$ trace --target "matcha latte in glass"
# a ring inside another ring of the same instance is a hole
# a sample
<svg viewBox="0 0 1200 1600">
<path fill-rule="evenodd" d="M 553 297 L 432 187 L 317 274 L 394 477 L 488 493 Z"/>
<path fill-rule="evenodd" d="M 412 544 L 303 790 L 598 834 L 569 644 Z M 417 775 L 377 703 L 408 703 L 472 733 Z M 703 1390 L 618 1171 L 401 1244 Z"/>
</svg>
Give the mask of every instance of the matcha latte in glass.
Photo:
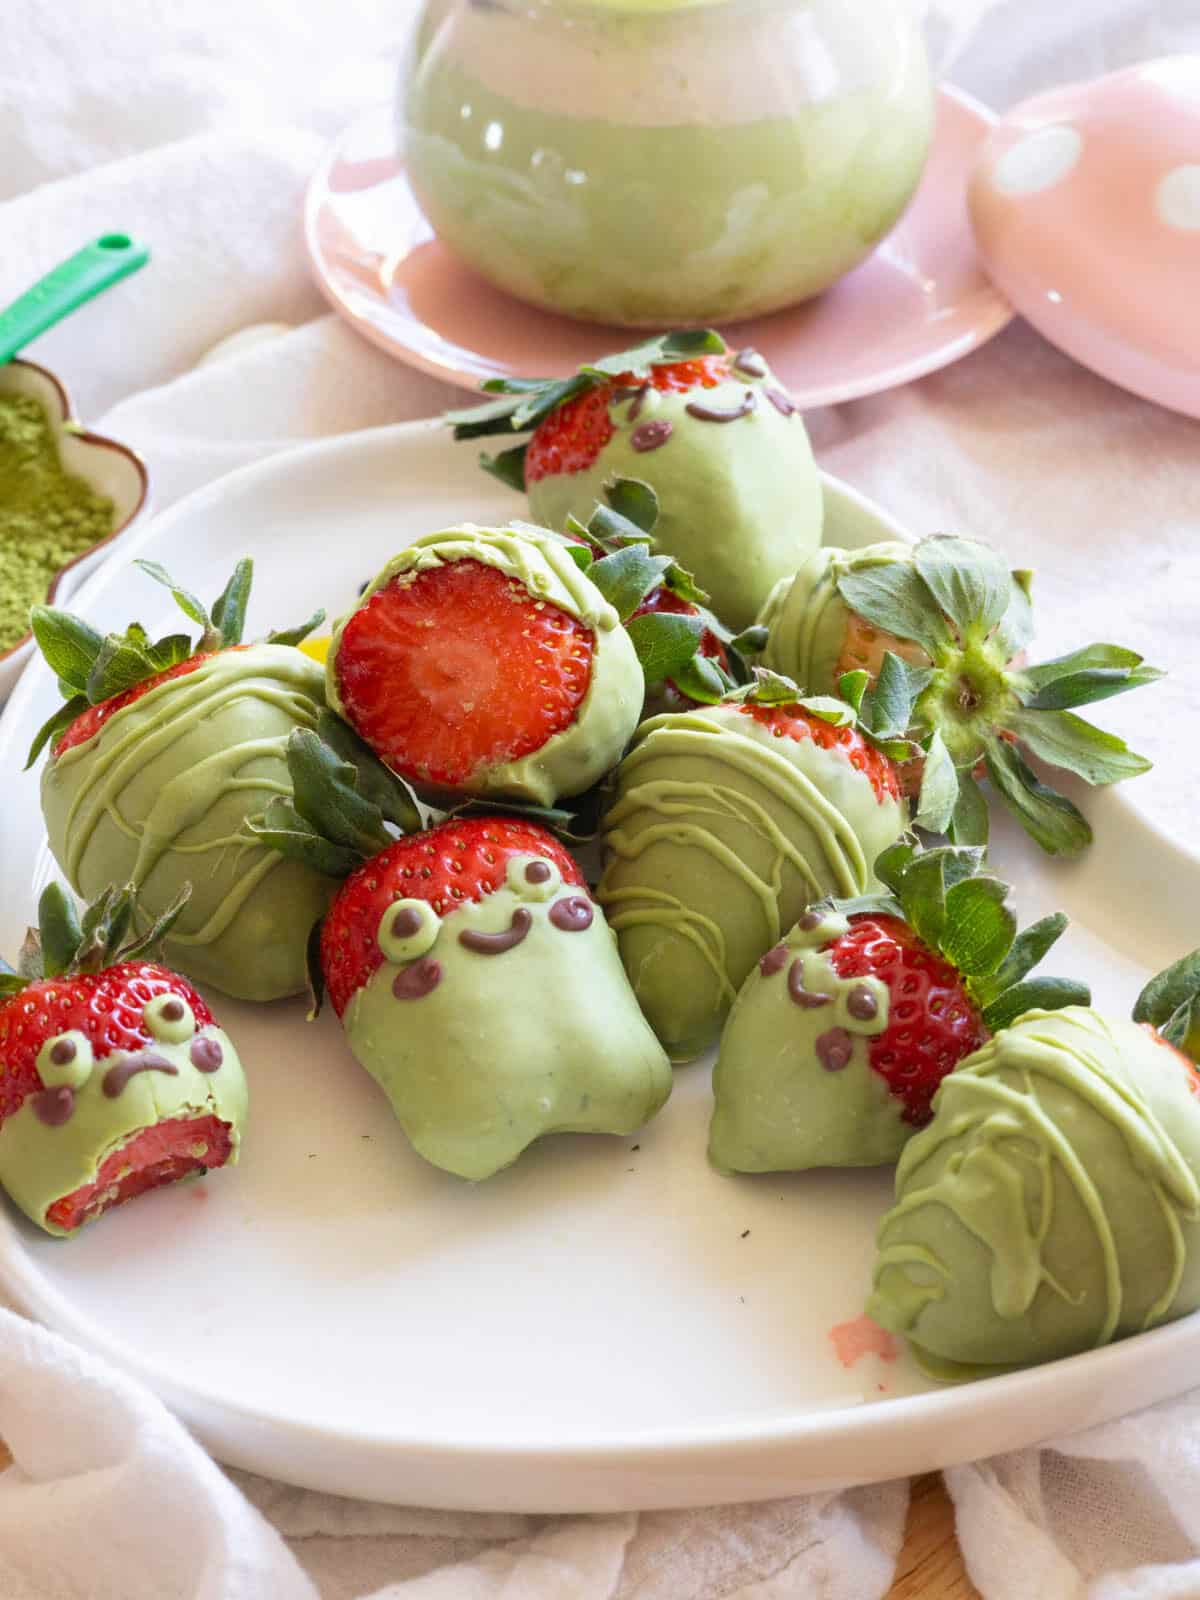
<svg viewBox="0 0 1200 1600">
<path fill-rule="evenodd" d="M 421 40 L 400 85 L 402 147 L 413 189 L 439 239 L 491 282 L 525 301 L 580 319 L 633 326 L 719 322 L 771 311 L 813 296 L 857 264 L 893 225 L 916 188 L 933 130 L 933 91 L 917 26 L 890 0 L 432 0 Z"/>
</svg>

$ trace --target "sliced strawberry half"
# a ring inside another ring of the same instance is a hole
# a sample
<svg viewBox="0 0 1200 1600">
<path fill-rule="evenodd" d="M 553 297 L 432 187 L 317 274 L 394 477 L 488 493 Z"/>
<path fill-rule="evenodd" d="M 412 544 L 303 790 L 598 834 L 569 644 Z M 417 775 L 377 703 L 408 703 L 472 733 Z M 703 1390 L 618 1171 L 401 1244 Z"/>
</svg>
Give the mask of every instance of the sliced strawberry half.
<svg viewBox="0 0 1200 1600">
<path fill-rule="evenodd" d="M 357 732 L 393 770 L 413 780 L 455 787 L 465 785 L 487 769 L 530 755 L 573 722 L 590 684 L 594 646 L 593 632 L 563 609 L 532 596 L 517 579 L 473 559 L 462 559 L 415 574 L 401 574 L 376 592 L 344 625 L 334 667 L 343 714 Z"/>
</svg>

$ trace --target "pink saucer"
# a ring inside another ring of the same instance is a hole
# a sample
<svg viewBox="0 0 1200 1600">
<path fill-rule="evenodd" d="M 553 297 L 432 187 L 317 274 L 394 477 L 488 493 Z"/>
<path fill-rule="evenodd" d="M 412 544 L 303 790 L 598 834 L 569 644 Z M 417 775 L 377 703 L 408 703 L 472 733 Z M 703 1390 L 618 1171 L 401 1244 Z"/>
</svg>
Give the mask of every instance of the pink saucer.
<svg viewBox="0 0 1200 1600">
<path fill-rule="evenodd" d="M 305 216 L 306 242 L 318 283 L 334 307 L 365 336 L 409 365 L 470 390 L 493 376 L 549 376 L 569 373 L 604 349 L 619 349 L 637 337 L 628 331 L 583 324 L 524 305 L 484 282 L 437 243 L 411 192 L 395 146 L 392 112 L 384 107 L 364 115 L 336 141 L 309 183 Z M 865 263 L 812 303 L 724 329 L 732 345 L 760 347 L 802 408 L 849 400 L 905 383 L 957 360 L 1000 331 L 1013 311 L 984 276 L 968 224 L 965 201 L 968 176 L 993 120 L 985 109 L 958 90 L 942 89 L 933 149 L 917 195 L 897 227 Z"/>
</svg>

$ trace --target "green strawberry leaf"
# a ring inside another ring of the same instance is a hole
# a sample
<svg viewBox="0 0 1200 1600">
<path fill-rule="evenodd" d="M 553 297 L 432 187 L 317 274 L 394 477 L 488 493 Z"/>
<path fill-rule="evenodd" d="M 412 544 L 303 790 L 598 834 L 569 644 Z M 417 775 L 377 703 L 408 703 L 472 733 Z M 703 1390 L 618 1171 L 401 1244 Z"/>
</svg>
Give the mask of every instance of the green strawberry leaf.
<svg viewBox="0 0 1200 1600">
<path fill-rule="evenodd" d="M 678 598 L 703 609 L 706 625 L 722 642 L 729 643 L 725 636 L 729 633 L 707 606 L 710 596 L 696 584 L 693 574 L 672 561 L 664 577 L 665 586 Z"/>
<path fill-rule="evenodd" d="M 1093 785 L 1104 785 L 1134 776 L 1149 770 L 1152 764 L 1148 759 L 1130 750 L 1122 739 L 1097 727 L 1072 713 L 1063 711 L 1035 712 L 1018 710 L 1009 717 L 1008 728 L 1038 757 L 1051 765 L 1067 769 Z"/>
<path fill-rule="evenodd" d="M 48 742 L 57 740 L 80 715 L 89 708 L 90 702 L 85 694 L 80 693 L 72 697 L 41 725 L 33 739 L 24 770 L 30 769 Z"/>
<path fill-rule="evenodd" d="M 74 903 L 60 883 L 53 879 L 43 890 L 38 903 L 38 920 L 44 972 L 45 977 L 55 977 L 69 970 L 81 945 L 82 931 Z"/>
<path fill-rule="evenodd" d="M 680 693 L 701 704 L 718 704 L 734 685 L 728 675 L 723 672 L 715 661 L 696 652 L 681 670 L 673 675 L 672 682 Z"/>
<path fill-rule="evenodd" d="M 934 658 L 951 643 L 946 624 L 937 603 L 918 572 L 907 561 L 889 561 L 842 574 L 837 581 L 837 589 L 847 606 L 873 625 L 902 639 L 915 641 Z"/>
<path fill-rule="evenodd" d="M 590 548 L 584 545 L 567 543 L 567 553 L 574 563 L 581 571 L 589 572 L 596 558 Z"/>
<path fill-rule="evenodd" d="M 647 613 L 631 618 L 625 626 L 640 663 L 648 686 L 669 678 L 674 679 L 695 656 L 703 629 L 701 617 L 662 613 Z"/>
<path fill-rule="evenodd" d="M 1200 948 L 1180 958 L 1150 980 L 1139 995 L 1132 1012 L 1134 1022 L 1151 1024 L 1170 1042 L 1196 1060 L 1200 1054 Z"/>
<path fill-rule="evenodd" d="M 958 795 L 947 833 L 952 843 L 962 846 L 987 846 L 989 835 L 989 815 L 986 801 L 978 784 L 971 773 L 964 771 L 957 773 Z"/>
<path fill-rule="evenodd" d="M 961 639 L 984 640 L 1004 615 L 1011 599 L 1012 581 L 1008 569 L 999 555 L 988 546 L 977 541 L 942 535 L 924 539 L 916 547 L 913 559 L 916 569 L 940 609 L 951 621 Z"/>
<path fill-rule="evenodd" d="M 718 333 L 708 329 L 676 330 L 655 336 L 630 349 L 604 357 L 580 368 L 581 373 L 606 381 L 628 372 L 637 377 L 647 377 L 651 367 L 708 354 L 723 354 L 726 349 L 725 342 Z"/>
<path fill-rule="evenodd" d="M 925 750 L 921 785 L 915 822 L 919 826 L 932 833 L 946 833 L 951 825 L 959 799 L 959 776 L 940 733 L 935 730 Z"/>
<path fill-rule="evenodd" d="M 988 741 L 985 758 L 988 775 L 1002 800 L 1025 829 L 1044 850 L 1053 855 L 1076 855 L 1092 841 L 1092 831 L 1086 820 L 1072 802 L 1041 782 L 1013 746 L 1006 741 L 996 738 Z"/>
<path fill-rule="evenodd" d="M 604 597 L 616 610 L 622 622 L 627 622 L 650 592 L 659 587 L 667 570 L 672 565 L 670 556 L 651 556 L 643 544 L 627 546 L 595 562 L 589 569 L 589 576 Z"/>
<path fill-rule="evenodd" d="M 394 842 L 384 825 L 382 809 L 358 791 L 358 769 L 353 762 L 345 761 L 311 729 L 295 728 L 289 736 L 287 746 L 288 769 L 292 781 L 295 811 L 325 840 L 358 852 L 359 859 L 366 859 Z"/>
<path fill-rule="evenodd" d="M 525 493 L 525 461 L 528 445 L 522 444 L 492 455 L 481 451 L 478 460 L 481 468 L 497 480 L 520 493 Z"/>
<path fill-rule="evenodd" d="M 1018 569 L 1010 573 L 1010 587 L 1009 604 L 996 630 L 996 637 L 1002 648 L 1004 659 L 1009 661 L 1028 645 L 1034 634 L 1034 622 L 1031 595 L 1033 573 L 1025 569 Z"/>
<path fill-rule="evenodd" d="M 854 709 L 856 716 L 861 714 L 864 697 L 870 683 L 870 674 L 861 668 L 841 675 L 838 680 L 837 687 L 839 695 Z M 760 648 L 765 647 L 768 630 L 762 627 L 763 644 Z"/>
<path fill-rule="evenodd" d="M 19 994 L 29 987 L 31 980 L 9 970 L 0 971 L 0 999 L 7 999 Z"/>
<path fill-rule="evenodd" d="M 447 814 L 447 819 L 498 815 L 511 816 L 534 822 L 546 828 L 569 845 L 575 846 L 593 841 L 599 832 L 600 818 L 611 801 L 605 780 L 573 799 L 571 807 L 543 807 L 518 801 L 498 799 L 491 796 L 468 799 L 454 806 Z"/>
<path fill-rule="evenodd" d="M 989 874 L 964 878 L 948 889 L 945 898 L 945 918 L 939 945 L 941 951 L 964 976 L 972 978 L 995 972 L 1012 946 L 1016 930 L 1016 917 L 1004 903 L 1009 891 L 1009 886 Z"/>
<path fill-rule="evenodd" d="M 858 914 L 904 916 L 899 903 L 891 894 L 866 894 L 842 899 L 830 896 L 814 903 L 807 909 L 818 912 L 828 910 L 847 917 L 852 917 Z"/>
<path fill-rule="evenodd" d="M 145 646 L 144 652 L 153 674 L 160 673 L 189 658 L 197 652 L 189 636 L 185 634 L 172 634 Z"/>
<path fill-rule="evenodd" d="M 914 834 L 906 833 L 880 853 L 873 865 L 873 875 L 898 897 L 905 872 L 921 848 Z"/>
<path fill-rule="evenodd" d="M 1009 1026 L 1024 1013 L 1033 1009 L 1054 1010 L 1073 1005 L 1087 1006 L 1091 1004 L 1091 992 L 1087 985 L 1074 980 L 1052 977 L 1032 978 L 1013 985 L 982 1009 L 982 1020 L 991 1033 L 995 1033 Z"/>
<path fill-rule="evenodd" d="M 253 581 L 253 562 L 249 557 L 239 560 L 226 586 L 212 607 L 212 627 L 220 635 L 218 648 L 235 646 L 241 643 L 245 624 L 245 617 Z"/>
<path fill-rule="evenodd" d="M 89 675 L 86 690 L 90 703 L 98 704 L 144 681 L 153 674 L 153 668 L 145 647 L 141 641 L 145 636 L 143 631 L 135 624 L 125 635 L 111 633 L 106 636 Z"/>
<path fill-rule="evenodd" d="M 877 739 L 899 739 L 904 737 L 912 726 L 915 701 L 933 678 L 931 669 L 913 666 L 889 650 L 885 650 L 875 683 L 867 688 L 862 700 L 862 715 L 865 725 Z"/>
<path fill-rule="evenodd" d="M 1000 965 L 993 974 L 979 978 L 973 986 L 973 993 L 982 1005 L 989 1003 L 1004 991 L 1021 982 L 1044 958 L 1068 926 L 1068 918 L 1062 913 L 1054 913 L 1040 920 L 1018 934 Z"/>
<path fill-rule="evenodd" d="M 185 882 L 174 900 L 148 927 L 144 932 L 122 946 L 119 957 L 123 960 L 132 960 L 159 950 L 167 936 L 179 919 L 191 898 L 192 886 L 190 882 Z"/>
<path fill-rule="evenodd" d="M 80 618 L 54 607 L 35 605 L 30 609 L 30 622 L 33 634 L 45 660 L 60 681 L 60 687 L 65 684 L 73 693 L 83 693 L 91 670 L 104 642 L 101 635 Z"/>
<path fill-rule="evenodd" d="M 135 883 L 130 882 L 118 890 L 114 897 L 108 920 L 103 930 L 104 938 L 103 948 L 100 954 L 100 967 L 104 968 L 114 963 L 129 931 L 133 921 L 134 906 L 137 892 Z"/>
<path fill-rule="evenodd" d="M 544 386 L 539 380 L 531 389 L 511 390 L 506 385 L 504 389 L 505 398 L 487 402 L 471 408 L 447 411 L 443 415 L 443 422 L 452 426 L 456 440 L 465 440 L 497 434 L 512 434 L 512 415 L 520 403 L 520 394 L 540 391 Z M 486 390 L 497 380 L 491 380 L 482 386 Z"/>
<path fill-rule="evenodd" d="M 154 580 L 170 590 L 177 604 L 187 617 L 202 628 L 206 634 L 213 631 L 213 624 L 208 612 L 201 602 L 191 593 L 177 584 L 163 566 L 155 561 L 138 558 L 133 563 Z"/>
<path fill-rule="evenodd" d="M 364 800 L 376 806 L 384 819 L 406 833 L 419 832 L 422 826 L 421 815 L 410 787 L 386 766 L 348 724 L 330 710 L 324 709 L 318 718 L 317 736 L 344 762 L 355 767 L 357 790 Z"/>
<path fill-rule="evenodd" d="M 1010 681 L 1025 707 L 1032 711 L 1065 710 L 1102 700 L 1158 680 L 1163 674 L 1160 670 L 1146 665 L 1143 658 L 1135 652 L 1115 645 L 1098 643 L 1011 674 Z"/>
<path fill-rule="evenodd" d="M 289 629 L 273 630 L 267 634 L 265 642 L 285 646 L 297 646 L 325 621 L 326 614 L 324 608 L 319 608 L 310 617 L 303 622 Z"/>
<path fill-rule="evenodd" d="M 853 726 L 856 721 L 854 709 L 841 699 L 830 696 L 810 696 L 794 698 L 793 704 L 824 722 L 837 727 Z"/>
<path fill-rule="evenodd" d="M 284 796 L 276 796 L 269 804 L 261 822 L 249 817 L 246 824 L 252 835 L 287 858 L 299 861 L 313 870 L 329 877 L 343 879 L 362 864 L 364 858 L 359 850 L 335 843 L 319 834 Z"/>
<path fill-rule="evenodd" d="M 738 654 L 744 657 L 758 655 L 762 653 L 766 646 L 769 630 L 764 626 L 756 624 L 750 626 L 726 641 Z"/>
<path fill-rule="evenodd" d="M 39 980 L 44 974 L 42 953 L 38 929 L 28 927 L 18 953 L 17 964 L 18 975 L 26 983 Z"/>
<path fill-rule="evenodd" d="M 753 667 L 751 682 L 738 688 L 726 697 L 729 701 L 737 703 L 747 702 L 766 706 L 798 703 L 801 697 L 799 688 L 791 678 L 762 667 Z"/>
<path fill-rule="evenodd" d="M 947 913 L 947 890 L 944 854 L 939 850 L 915 852 L 905 867 L 899 886 L 899 896 L 906 919 L 930 949 L 939 950 Z"/>
<path fill-rule="evenodd" d="M 604 492 L 609 506 L 616 515 L 635 526 L 647 535 L 652 534 L 659 517 L 659 502 L 657 494 L 651 485 L 639 479 L 615 477 L 604 484 Z"/>
<path fill-rule="evenodd" d="M 590 373 L 582 372 L 570 378 L 546 384 L 541 390 L 528 393 L 519 403 L 512 415 L 511 426 L 514 431 L 529 431 L 534 429 L 552 412 L 593 387 L 596 381 Z"/>
</svg>

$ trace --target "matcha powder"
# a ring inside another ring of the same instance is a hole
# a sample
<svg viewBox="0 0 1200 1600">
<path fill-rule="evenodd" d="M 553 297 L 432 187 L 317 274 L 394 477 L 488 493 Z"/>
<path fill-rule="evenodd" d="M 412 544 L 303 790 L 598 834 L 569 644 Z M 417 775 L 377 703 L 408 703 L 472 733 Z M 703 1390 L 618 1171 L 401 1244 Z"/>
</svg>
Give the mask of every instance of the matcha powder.
<svg viewBox="0 0 1200 1600">
<path fill-rule="evenodd" d="M 45 600 L 51 580 L 59 569 L 106 536 L 112 530 L 114 510 L 111 500 L 95 492 L 82 478 L 66 472 L 60 463 L 53 427 L 43 407 L 33 398 L 17 394 L 0 394 L 0 654 L 14 647 L 29 630 L 29 607 Z"/>
</svg>

